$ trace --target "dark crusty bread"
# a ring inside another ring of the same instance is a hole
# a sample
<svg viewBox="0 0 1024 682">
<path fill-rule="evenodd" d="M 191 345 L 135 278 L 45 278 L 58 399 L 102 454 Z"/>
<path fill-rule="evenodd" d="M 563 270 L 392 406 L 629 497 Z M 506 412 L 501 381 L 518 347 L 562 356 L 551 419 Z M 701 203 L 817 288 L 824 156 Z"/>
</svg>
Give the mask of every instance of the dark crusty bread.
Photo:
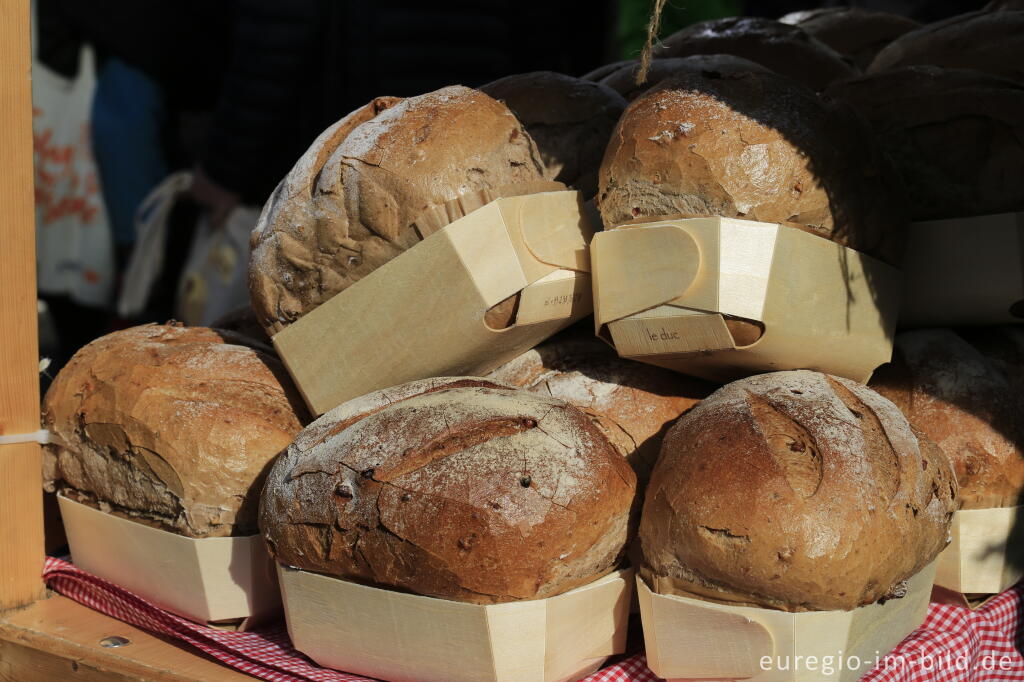
<svg viewBox="0 0 1024 682">
<path fill-rule="evenodd" d="M 713 385 L 655 366 L 620 358 L 610 346 L 593 336 L 563 334 L 525 353 L 490 373 L 489 379 L 540 395 L 553 397 L 572 404 L 586 413 L 608 439 L 630 463 L 642 485 L 646 482 L 658 456 L 663 435 L 675 420 L 714 390 Z"/>
<path fill-rule="evenodd" d="M 948 542 L 950 521 L 956 506 L 956 480 L 940 448 L 914 432 L 894 404 L 855 382 L 804 370 L 754 376 L 724 386 L 680 419 L 667 434 L 647 491 L 640 531 L 644 562 L 640 572 L 655 592 L 790 611 L 847 610 L 901 594 L 902 584 L 935 558 Z"/>
<path fill-rule="evenodd" d="M 1018 330 L 985 328 L 968 332 L 971 341 L 950 329 L 932 329 L 903 332 L 896 337 L 893 361 L 877 370 L 869 385 L 896 404 L 913 424 L 942 448 L 954 466 L 960 487 L 960 498 L 963 508 L 970 509 L 1014 506 L 1019 504 L 1024 485 L 1024 404 L 1020 374 L 1024 361 L 1024 339 Z"/>
<path fill-rule="evenodd" d="M 253 342 L 269 349 L 273 348 L 272 341 L 259 321 L 251 307 L 247 305 L 227 312 L 209 324 L 211 328 L 233 332 L 249 339 Z"/>
<path fill-rule="evenodd" d="M 243 346 L 241 337 L 217 330 L 166 325 L 146 325 L 108 334 L 83 347 L 57 375 L 43 402 L 43 422 L 54 438 L 45 450 L 47 488 L 61 487 L 68 497 L 194 538 L 255 534 L 258 499 L 267 466 L 302 427 L 300 402 L 279 362 L 269 354 Z"/>
<path fill-rule="evenodd" d="M 626 65 L 638 63 L 638 60 L 630 59 L 613 62 L 608 64 L 602 65 L 580 76 L 581 79 L 593 81 L 599 81 L 609 74 Z"/>
<path fill-rule="evenodd" d="M 602 78 L 600 82 L 619 92 L 623 97 L 630 101 L 652 86 L 681 72 L 709 72 L 720 74 L 755 71 L 770 71 L 765 67 L 744 58 L 726 54 L 711 54 L 707 55 L 693 55 L 688 57 L 668 58 L 652 60 L 645 80 L 638 85 L 636 81 L 639 64 L 634 62 L 625 64 Z"/>
<path fill-rule="evenodd" d="M 900 37 L 879 52 L 868 68 L 870 73 L 912 65 L 931 65 L 952 68 L 974 69 L 1024 83 L 1024 11 L 979 11 L 959 15 L 921 27 Z"/>
<path fill-rule="evenodd" d="M 271 196 L 253 233 L 249 280 L 253 309 L 272 335 L 422 239 L 414 223 L 425 212 L 467 195 L 543 180 L 544 168 L 535 144 L 508 108 L 479 91 L 456 85 L 409 99 L 381 97 L 347 116 L 321 134 Z"/>
<path fill-rule="evenodd" d="M 900 15 L 854 7 L 828 7 L 794 12 L 780 18 L 780 22 L 797 26 L 850 60 L 860 69 L 866 68 L 881 49 L 900 36 L 921 26 L 919 22 Z"/>
<path fill-rule="evenodd" d="M 630 512 L 637 480 L 626 462 L 584 413 L 566 403 L 498 385 L 485 379 L 467 377 L 424 380 L 373 393 L 339 406 L 307 427 L 270 471 L 261 504 L 260 528 L 274 557 L 283 564 L 338 577 L 430 596 L 474 603 L 492 603 L 550 597 L 585 584 L 615 569 L 629 538 Z"/>
<path fill-rule="evenodd" d="M 598 204 L 606 229 L 637 218 L 675 215 L 732 217 L 793 225 L 893 263 L 898 262 L 905 236 L 906 212 L 898 177 L 873 141 L 869 127 L 845 105 L 823 101 L 810 90 L 785 77 L 769 72 L 743 71 L 730 73 L 688 72 L 663 81 L 632 102 L 616 128 L 602 164 Z"/>
<path fill-rule="evenodd" d="M 769 19 L 752 17 L 733 17 L 700 22 L 689 26 L 665 38 L 654 54 L 656 58 L 681 57 L 699 54 L 729 54 L 751 60 L 778 73 L 794 79 L 815 90 L 820 90 L 833 81 L 855 75 L 858 71 L 844 61 L 841 55 L 800 28 Z"/>
<path fill-rule="evenodd" d="M 837 83 L 826 90 L 826 95 L 848 102 L 868 120 L 881 144 L 901 174 L 908 193 L 912 218 L 918 220 L 950 218 L 1024 210 L 1024 85 L 977 71 L 926 66 L 916 66 L 884 71 Z"/>
<path fill-rule="evenodd" d="M 599 83 L 549 71 L 539 71 L 508 76 L 482 86 L 479 90 L 507 105 L 522 123 L 538 148 L 545 167 L 545 178 L 570 185 L 582 191 L 587 198 L 596 194 L 598 169 L 611 132 L 626 106 L 626 102 L 617 92 Z"/>
</svg>

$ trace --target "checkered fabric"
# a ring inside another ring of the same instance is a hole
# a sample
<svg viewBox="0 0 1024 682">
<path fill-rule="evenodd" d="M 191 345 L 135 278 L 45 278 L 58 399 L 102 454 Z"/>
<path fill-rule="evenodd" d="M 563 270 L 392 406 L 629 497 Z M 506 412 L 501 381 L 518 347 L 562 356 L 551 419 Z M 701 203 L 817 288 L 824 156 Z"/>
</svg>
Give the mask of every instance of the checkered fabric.
<svg viewBox="0 0 1024 682">
<path fill-rule="evenodd" d="M 950 605 L 932 604 L 925 622 L 863 678 L 861 682 L 994 682 L 1008 680 L 1024 680 L 1024 661 L 1017 647 L 1024 647 L 1024 587 L 1018 586 L 998 596 L 976 611 Z M 258 678 L 275 682 L 360 682 L 368 679 L 318 667 L 292 647 L 283 623 L 250 632 L 225 632 L 206 627 L 169 613 L 125 590 L 77 568 L 69 562 L 56 558 L 48 558 L 44 568 L 44 578 L 51 589 L 100 612 L 145 630 L 170 637 L 201 650 L 225 664 Z M 659 680 L 647 667 L 644 655 L 634 655 L 604 669 L 587 678 L 586 682 L 655 682 Z"/>
</svg>

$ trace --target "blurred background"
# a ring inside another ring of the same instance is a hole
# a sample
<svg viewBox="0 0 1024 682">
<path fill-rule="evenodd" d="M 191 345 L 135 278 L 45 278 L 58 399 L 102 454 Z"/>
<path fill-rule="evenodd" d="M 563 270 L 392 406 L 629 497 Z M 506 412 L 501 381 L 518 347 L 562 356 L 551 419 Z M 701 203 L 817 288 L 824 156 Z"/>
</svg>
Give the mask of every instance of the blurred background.
<svg viewBox="0 0 1024 682">
<path fill-rule="evenodd" d="M 34 109 L 37 221 L 42 354 L 53 359 L 42 388 L 74 351 L 100 334 L 141 322 L 180 319 L 190 324 L 206 324 L 248 303 L 245 276 L 249 236 L 265 200 L 311 142 L 327 126 L 378 95 L 411 96 L 456 83 L 477 86 L 510 74 L 546 69 L 579 76 L 607 63 L 636 58 L 643 47 L 652 0 L 437 0 L 427 3 L 404 0 L 239 0 L 220 2 L 193 0 L 36 0 L 34 7 Z M 805 1 L 675 0 L 666 4 L 661 23 L 662 36 L 701 20 L 740 15 L 777 18 L 794 11 L 820 7 L 851 6 L 900 14 L 924 23 L 980 8 L 982 1 L 908 0 L 809 3 Z"/>
</svg>

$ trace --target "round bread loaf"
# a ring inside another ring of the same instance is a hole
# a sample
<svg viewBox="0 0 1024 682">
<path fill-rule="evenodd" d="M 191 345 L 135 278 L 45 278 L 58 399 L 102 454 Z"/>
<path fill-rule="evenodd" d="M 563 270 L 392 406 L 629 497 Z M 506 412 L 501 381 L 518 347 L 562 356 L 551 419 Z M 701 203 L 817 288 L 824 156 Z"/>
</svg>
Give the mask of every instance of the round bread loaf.
<svg viewBox="0 0 1024 682">
<path fill-rule="evenodd" d="M 857 71 L 845 61 L 839 53 L 811 36 L 799 27 L 764 18 L 748 17 L 733 17 L 699 22 L 668 36 L 654 52 L 655 58 L 682 57 L 700 54 L 730 54 L 753 61 L 775 72 L 792 78 L 815 90 L 820 90 L 833 81 L 855 75 Z"/>
<path fill-rule="evenodd" d="M 70 498 L 192 538 L 255 534 L 256 514 L 266 468 L 302 428 L 300 417 L 305 414 L 281 364 L 269 354 L 241 345 L 243 340 L 229 332 L 169 325 L 146 325 L 108 334 L 81 348 L 57 376 L 43 401 L 43 423 L 53 437 L 44 450 L 46 488 L 59 487 Z"/>
<path fill-rule="evenodd" d="M 581 411 L 563 402 L 504 387 L 480 378 L 443 378 L 414 382 L 364 396 L 335 408 L 307 427 L 271 469 L 261 503 L 260 528 L 274 557 L 282 564 L 333 576 L 460 602 L 493 603 L 550 597 L 588 583 L 613 570 L 627 545 L 636 478 L 624 459 Z"/>
<path fill-rule="evenodd" d="M 979 11 L 959 15 L 927 25 L 905 34 L 891 43 L 879 52 L 868 68 L 869 74 L 911 65 L 931 65 L 952 68 L 974 69 L 1024 83 L 1024 11 Z"/>
<path fill-rule="evenodd" d="M 626 100 L 631 100 L 654 85 L 681 72 L 710 72 L 714 74 L 727 74 L 739 72 L 769 71 L 769 69 L 747 59 L 726 54 L 712 54 L 675 58 L 668 58 L 652 60 L 647 76 L 643 83 L 637 84 L 635 79 L 640 65 L 634 62 L 628 63 L 602 78 L 600 82 L 619 92 Z"/>
<path fill-rule="evenodd" d="M 825 91 L 828 96 L 848 102 L 868 120 L 883 148 L 893 160 L 907 189 L 912 219 L 921 220 L 971 216 L 1022 210 L 1024 202 L 1024 85 L 976 71 L 924 66 L 915 66 L 871 74 L 835 84 Z"/>
<path fill-rule="evenodd" d="M 627 65 L 639 63 L 634 59 L 618 61 L 600 66 L 580 76 L 582 80 L 599 81 L 609 74 Z"/>
<path fill-rule="evenodd" d="M 538 148 L 545 167 L 545 178 L 575 187 L 591 198 L 596 192 L 598 169 L 611 132 L 626 106 L 625 100 L 613 90 L 598 83 L 548 71 L 541 71 L 508 76 L 480 87 L 481 91 L 507 105 L 525 127 Z"/>
<path fill-rule="evenodd" d="M 222 315 L 210 324 L 210 328 L 232 332 L 251 340 L 254 343 L 272 350 L 272 342 L 250 306 L 246 305 L 235 309 Z"/>
<path fill-rule="evenodd" d="M 950 521 L 956 506 L 956 480 L 940 448 L 914 432 L 894 404 L 853 381 L 803 370 L 754 376 L 724 386 L 683 417 L 668 431 L 647 491 L 640 531 L 644 562 L 640 573 L 655 592 L 789 611 L 848 610 L 902 594 L 903 582 L 930 563 L 948 542 Z"/>
<path fill-rule="evenodd" d="M 683 73 L 662 82 L 632 102 L 614 132 L 601 168 L 599 207 L 606 229 L 637 218 L 678 215 L 730 217 L 793 225 L 893 263 L 900 259 L 906 224 L 906 211 L 898 178 L 871 138 L 870 130 L 849 108 L 824 102 L 804 86 L 777 74 L 755 71 L 720 74 L 711 72 Z"/>
<path fill-rule="evenodd" d="M 906 17 L 886 12 L 872 11 L 856 7 L 828 7 L 794 12 L 778 19 L 783 23 L 797 26 L 850 60 L 860 69 L 866 68 L 881 49 L 902 35 L 920 27 L 920 23 Z"/>
<path fill-rule="evenodd" d="M 461 197 L 489 190 L 500 194 L 507 188 L 542 181 L 544 169 L 535 144 L 509 109 L 481 92 L 455 85 L 421 96 L 404 99 L 383 96 L 352 113 L 322 133 L 270 197 L 253 233 L 249 283 L 253 309 L 264 326 L 272 335 L 422 239 L 414 224 L 424 213 Z"/>
<path fill-rule="evenodd" d="M 553 397 L 569 403 L 585 412 L 608 439 L 629 462 L 642 484 L 646 482 L 658 456 L 664 433 L 675 420 L 709 394 L 715 388 L 708 383 L 661 368 L 620 358 L 610 347 L 593 336 L 563 335 L 530 350 L 490 373 L 487 378 L 540 395 Z"/>
<path fill-rule="evenodd" d="M 1012 362 L 1000 361 L 997 353 L 986 353 L 950 329 L 930 329 L 904 332 L 896 337 L 893 361 L 877 370 L 868 385 L 896 404 L 913 424 L 942 448 L 954 466 L 959 484 L 962 508 L 970 509 L 1014 506 L 1020 504 L 1024 483 L 1024 427 L 1021 423 L 1024 406 L 1019 379 L 1015 379 L 1010 368 L 1019 368 L 1024 357 L 1019 348 L 1012 351 Z M 992 344 L 1013 340 L 1008 336 L 998 337 L 994 330 L 978 330 L 975 334 L 988 336 Z"/>
</svg>

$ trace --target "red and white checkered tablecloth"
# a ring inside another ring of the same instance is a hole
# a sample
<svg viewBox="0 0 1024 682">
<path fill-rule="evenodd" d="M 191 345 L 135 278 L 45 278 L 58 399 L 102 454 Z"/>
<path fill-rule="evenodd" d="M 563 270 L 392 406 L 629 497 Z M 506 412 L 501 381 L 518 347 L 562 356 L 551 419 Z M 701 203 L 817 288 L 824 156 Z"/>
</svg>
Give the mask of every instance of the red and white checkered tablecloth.
<svg viewBox="0 0 1024 682">
<path fill-rule="evenodd" d="M 1024 649 L 1024 586 L 1018 586 L 1000 595 L 975 611 L 953 605 L 931 604 L 925 623 L 863 678 L 861 682 L 991 682 L 1024 679 L 1024 659 L 1018 649 Z M 145 630 L 170 637 L 197 648 L 225 664 L 258 678 L 275 682 L 363 682 L 365 678 L 319 667 L 293 648 L 282 623 L 251 632 L 226 632 L 206 627 L 169 613 L 129 592 L 57 558 L 47 558 L 43 576 L 51 589 L 100 612 Z M 585 682 L 655 682 L 659 679 L 647 668 L 644 656 L 634 655 L 595 673 Z"/>
</svg>

